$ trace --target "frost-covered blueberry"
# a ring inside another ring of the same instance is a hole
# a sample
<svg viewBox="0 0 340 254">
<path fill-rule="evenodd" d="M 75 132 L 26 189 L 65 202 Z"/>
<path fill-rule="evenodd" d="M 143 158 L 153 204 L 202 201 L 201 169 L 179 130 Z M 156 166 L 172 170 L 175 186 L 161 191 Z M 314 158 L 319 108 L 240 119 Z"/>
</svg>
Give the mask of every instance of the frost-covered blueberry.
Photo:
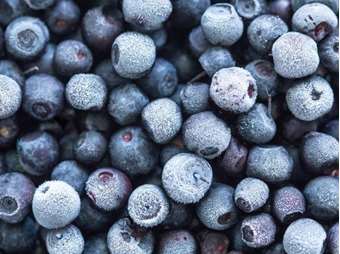
<svg viewBox="0 0 340 254">
<path fill-rule="evenodd" d="M 107 246 L 105 234 L 98 234 L 93 236 L 92 236 L 88 239 L 87 239 L 85 243 L 84 250 L 83 254 L 109 254 L 109 250 Z"/>
<path fill-rule="evenodd" d="M 10 77 L 3 75 L 0 74 L 0 119 L 4 119 L 9 117 L 15 114 L 19 109 L 21 105 L 22 99 L 22 92 L 20 87 L 18 83 Z"/>
<path fill-rule="evenodd" d="M 326 67 L 328 69 L 333 72 L 338 72 L 339 68 L 339 38 L 338 31 L 336 31 L 331 34 L 319 43 L 319 54 L 322 65 Z"/>
<path fill-rule="evenodd" d="M 169 199 L 169 211 L 168 215 L 165 220 L 161 224 L 164 229 L 175 229 L 188 227 L 192 221 L 193 217 L 193 210 L 191 206 L 174 202 L 172 199 Z"/>
<path fill-rule="evenodd" d="M 183 230 L 176 230 L 172 231 L 169 231 L 162 234 L 161 234 L 159 242 L 158 251 L 159 254 L 171 254 L 178 253 L 193 254 L 197 253 L 198 249 L 196 241 L 194 237 L 189 231 Z"/>
<path fill-rule="evenodd" d="M 266 5 L 267 5 L 265 0 L 234 0 L 235 8 L 237 12 L 238 12 L 240 16 L 246 19 L 252 19 L 266 11 Z"/>
<path fill-rule="evenodd" d="M 109 90 L 120 85 L 124 85 L 129 82 L 125 79 L 119 76 L 113 68 L 112 66 L 111 59 L 106 59 L 102 61 L 95 67 L 94 72 L 94 74 L 98 75 L 103 78 Z"/>
<path fill-rule="evenodd" d="M 24 85 L 25 79 L 24 74 L 21 69 L 16 62 L 10 60 L 4 59 L 2 60 L 0 60 L 0 74 L 4 75 L 12 79 L 18 83 L 20 87 L 23 87 Z"/>
<path fill-rule="evenodd" d="M 334 119 L 325 124 L 322 129 L 322 132 L 331 136 L 332 136 L 338 140 L 339 140 L 339 121 L 338 119 Z"/>
<path fill-rule="evenodd" d="M 196 82 L 198 83 L 189 83 L 188 85 L 184 86 L 180 93 L 181 105 L 186 114 L 194 114 L 202 112 L 207 110 L 209 106 L 209 85 L 204 83 L 200 83 Z"/>
<path fill-rule="evenodd" d="M 188 40 L 189 42 L 189 47 L 193 54 L 198 57 L 206 51 L 211 45 L 209 41 L 206 38 L 201 26 L 199 26 L 192 29 L 192 30 L 189 34 Z"/>
<path fill-rule="evenodd" d="M 328 230 L 327 237 L 327 245 L 328 249 L 330 252 L 330 254 L 338 254 L 339 252 L 339 225 L 340 224 L 336 223 Z"/>
</svg>

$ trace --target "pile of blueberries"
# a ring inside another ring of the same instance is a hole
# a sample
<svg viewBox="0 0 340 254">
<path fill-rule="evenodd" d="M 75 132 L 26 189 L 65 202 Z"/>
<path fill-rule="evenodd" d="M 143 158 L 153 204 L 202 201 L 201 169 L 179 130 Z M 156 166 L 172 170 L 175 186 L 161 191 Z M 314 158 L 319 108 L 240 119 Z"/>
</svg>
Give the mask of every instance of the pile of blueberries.
<svg viewBox="0 0 340 254">
<path fill-rule="evenodd" d="M 339 187 L 338 174 L 339 168 L 338 71 L 339 67 L 338 0 L 47 0 L 0 0 L 0 254 L 153 254 L 339 254 Z"/>
</svg>

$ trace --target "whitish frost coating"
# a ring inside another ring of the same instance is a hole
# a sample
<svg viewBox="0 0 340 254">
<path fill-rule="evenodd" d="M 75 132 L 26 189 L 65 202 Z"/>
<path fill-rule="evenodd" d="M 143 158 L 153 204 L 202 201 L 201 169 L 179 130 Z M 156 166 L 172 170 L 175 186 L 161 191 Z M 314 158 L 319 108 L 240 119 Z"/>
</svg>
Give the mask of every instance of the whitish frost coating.
<svg viewBox="0 0 340 254">
<path fill-rule="evenodd" d="M 339 224 L 337 223 L 331 227 L 328 232 L 327 241 L 327 245 L 330 252 L 330 254 L 338 254 L 339 252 Z"/>
<path fill-rule="evenodd" d="M 152 184 L 146 184 L 140 186 L 134 190 L 131 194 L 129 198 L 128 205 L 128 211 L 129 215 L 135 223 L 141 226 L 146 227 L 153 227 L 163 222 L 167 216 L 169 212 L 169 204 L 167 198 L 165 194 L 160 187 Z"/>
<path fill-rule="evenodd" d="M 183 230 L 173 230 L 175 231 L 170 231 L 162 234 L 160 239 L 159 246 L 158 254 L 180 254 L 178 253 L 187 254 L 196 254 L 198 249 L 195 239 L 189 231 Z"/>
<path fill-rule="evenodd" d="M 215 73 L 212 79 L 210 90 L 210 95 L 215 104 L 224 110 L 233 112 L 234 113 L 238 113 L 247 112 L 255 103 L 257 95 L 257 90 L 256 81 L 248 71 L 242 68 L 238 67 L 231 67 L 222 69 Z"/>
<path fill-rule="evenodd" d="M 24 0 L 25 2 L 29 7 L 30 8 L 34 10 L 41 10 L 46 9 L 54 4 L 54 3 L 59 0 Z"/>
<path fill-rule="evenodd" d="M 203 197 L 210 187 L 212 180 L 213 173 L 210 164 L 204 159 L 200 157 L 193 154 L 185 153 L 181 153 L 174 156 L 169 160 L 168 160 L 163 169 L 162 176 L 162 182 L 163 186 L 167 193 L 171 198 L 177 202 L 186 204 L 193 203 L 197 202 Z"/>
<path fill-rule="evenodd" d="M 201 18 L 201 26 L 206 37 L 212 44 L 217 45 L 230 46 L 239 40 L 242 35 L 244 27 L 243 22 L 241 18 L 236 11 L 233 5 L 225 3 L 221 3 L 210 6 L 204 13 Z"/>
<path fill-rule="evenodd" d="M 49 229 L 54 229 L 63 227 L 71 223 L 78 215 L 80 211 L 80 199 L 78 193 L 68 184 L 62 181 L 47 181 L 39 186 L 36 190 L 33 197 L 32 208 L 34 216 L 37 222 L 42 226 Z"/>
<path fill-rule="evenodd" d="M 168 143 L 179 131 L 182 125 L 182 116 L 181 111 L 178 105 L 173 101 L 167 98 L 161 98 L 153 101 L 145 106 L 142 112 L 142 121 L 146 130 L 154 141 L 161 144 Z"/>
<path fill-rule="evenodd" d="M 9 117 L 13 115 L 17 112 L 20 107 L 22 100 L 22 92 L 20 87 L 16 81 L 15 81 L 11 78 L 7 76 L 3 75 L 0 74 L 0 119 L 4 119 Z"/>
<path fill-rule="evenodd" d="M 45 243 L 49 254 L 59 254 L 63 253 L 72 254 L 81 254 L 84 249 L 84 239 L 80 230 L 76 226 L 72 225 L 68 225 L 68 226 L 60 229 L 50 230 L 46 233 Z"/>
<path fill-rule="evenodd" d="M 274 67 L 277 73 L 282 76 L 289 79 L 300 78 L 313 74 L 316 70 L 320 62 L 317 45 L 313 39 L 306 35 L 296 32 L 288 32 L 276 40 L 273 45 L 272 49 L 272 53 L 273 57 Z"/>
<path fill-rule="evenodd" d="M 306 218 L 300 219 L 290 224 L 286 230 L 283 237 L 283 243 L 284 249 L 287 254 L 320 254 L 324 253 L 324 243 L 326 239 L 326 233 L 322 226 L 317 222 L 311 219 Z"/>
<path fill-rule="evenodd" d="M 287 105 L 289 109 L 295 117 L 301 120 L 306 121 L 312 121 L 324 115 L 330 111 L 332 107 L 334 100 L 334 95 L 331 87 L 326 80 L 319 76 L 314 76 L 303 80 L 295 81 L 293 86 L 289 88 L 286 94 L 286 99 Z"/>
<path fill-rule="evenodd" d="M 156 54 L 156 48 L 154 43 L 152 39 L 148 36 L 140 33 L 134 32 L 125 32 L 118 36 L 113 43 L 111 55 L 113 67 L 118 74 L 124 78 L 135 79 L 139 78 L 145 75 L 155 62 Z"/>
</svg>

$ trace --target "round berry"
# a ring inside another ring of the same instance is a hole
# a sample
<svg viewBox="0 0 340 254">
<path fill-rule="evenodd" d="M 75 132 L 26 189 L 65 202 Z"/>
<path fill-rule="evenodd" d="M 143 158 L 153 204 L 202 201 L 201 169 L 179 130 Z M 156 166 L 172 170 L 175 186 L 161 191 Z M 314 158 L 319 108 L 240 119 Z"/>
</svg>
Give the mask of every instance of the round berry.
<svg viewBox="0 0 340 254">
<path fill-rule="evenodd" d="M 0 119 L 4 119 L 9 117 L 15 114 L 19 109 L 21 105 L 22 99 L 22 92 L 20 87 L 16 81 L 15 81 L 11 78 L 7 76 L 3 75 L 0 74 Z"/>
<path fill-rule="evenodd" d="M 178 230 L 174 231 L 169 231 L 165 233 L 161 234 L 159 242 L 158 253 L 161 254 L 169 254 L 178 253 L 193 254 L 197 253 L 198 249 L 196 241 L 192 234 L 188 231 L 184 230 Z"/>
</svg>

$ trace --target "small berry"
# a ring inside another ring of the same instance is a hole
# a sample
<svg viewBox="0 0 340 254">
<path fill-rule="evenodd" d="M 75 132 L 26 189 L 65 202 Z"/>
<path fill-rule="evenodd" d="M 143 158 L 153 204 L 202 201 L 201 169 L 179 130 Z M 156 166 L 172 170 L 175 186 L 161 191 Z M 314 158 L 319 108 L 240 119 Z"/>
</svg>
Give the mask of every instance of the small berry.
<svg viewBox="0 0 340 254">
<path fill-rule="evenodd" d="M 174 231 L 169 231 L 162 234 L 161 234 L 159 242 L 158 253 L 161 254 L 169 254 L 178 253 L 193 254 L 197 253 L 198 249 L 196 241 L 192 234 L 188 231 L 184 230 L 178 230 Z"/>
<path fill-rule="evenodd" d="M 330 254 L 338 254 L 339 252 L 339 225 L 340 224 L 336 223 L 328 230 L 327 237 L 327 243 L 328 249 L 330 252 Z"/>
<path fill-rule="evenodd" d="M 196 82 L 198 83 L 191 83 L 187 85 L 182 88 L 180 94 L 181 104 L 185 113 L 190 114 L 194 114 L 202 112 L 208 110 L 209 106 L 209 85 L 204 83 L 200 83 Z"/>
</svg>

